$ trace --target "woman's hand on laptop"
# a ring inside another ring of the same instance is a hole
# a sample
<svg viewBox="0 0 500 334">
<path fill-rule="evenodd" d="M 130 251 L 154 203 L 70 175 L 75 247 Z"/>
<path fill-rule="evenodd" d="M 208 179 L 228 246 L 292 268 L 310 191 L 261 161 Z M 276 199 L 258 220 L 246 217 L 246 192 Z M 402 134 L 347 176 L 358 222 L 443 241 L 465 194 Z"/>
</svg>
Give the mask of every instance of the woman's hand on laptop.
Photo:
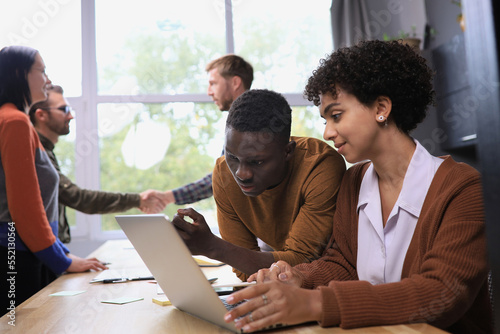
<svg viewBox="0 0 500 334">
<path fill-rule="evenodd" d="M 191 207 L 186 209 L 178 209 L 177 212 L 172 221 L 179 234 L 193 255 L 204 255 L 210 257 L 209 253 L 213 246 L 217 238 L 211 231 L 203 216 L 193 209 Z M 192 224 L 183 218 L 188 217 L 192 219 Z"/>
<path fill-rule="evenodd" d="M 231 294 L 226 300 L 230 304 L 235 304 L 244 300 L 248 300 L 225 314 L 224 321 L 229 322 L 234 321 L 237 328 L 242 329 L 246 332 L 250 332 L 265 328 L 277 324 L 295 324 L 312 321 L 317 321 L 321 320 L 322 308 L 322 302 L 321 291 L 316 289 L 312 290 L 300 288 L 276 281 L 272 281 L 262 284 L 258 284 L 238 291 Z"/>
</svg>

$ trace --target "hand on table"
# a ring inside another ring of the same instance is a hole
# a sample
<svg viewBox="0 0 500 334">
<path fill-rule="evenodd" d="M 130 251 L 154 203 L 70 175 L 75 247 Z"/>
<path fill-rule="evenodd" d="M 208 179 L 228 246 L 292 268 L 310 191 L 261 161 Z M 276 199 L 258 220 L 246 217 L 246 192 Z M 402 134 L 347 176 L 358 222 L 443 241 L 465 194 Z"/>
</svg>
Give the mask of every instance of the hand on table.
<svg viewBox="0 0 500 334">
<path fill-rule="evenodd" d="M 98 270 L 102 270 L 109 269 L 104 265 L 102 263 L 102 262 L 95 258 L 86 259 L 82 258 L 79 257 L 70 253 L 66 254 L 71 260 L 72 258 L 72 262 L 66 271 L 69 272 L 84 272 L 92 269 L 98 271 Z"/>
</svg>

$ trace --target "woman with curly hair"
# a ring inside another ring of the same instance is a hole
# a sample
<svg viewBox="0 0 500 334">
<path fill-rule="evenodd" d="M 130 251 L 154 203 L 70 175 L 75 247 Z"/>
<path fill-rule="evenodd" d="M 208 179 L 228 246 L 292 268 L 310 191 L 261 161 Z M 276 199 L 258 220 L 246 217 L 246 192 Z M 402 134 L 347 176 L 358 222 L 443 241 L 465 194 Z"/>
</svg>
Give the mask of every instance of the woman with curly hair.
<svg viewBox="0 0 500 334">
<path fill-rule="evenodd" d="M 455 333 L 492 333 L 492 317 L 487 284 L 488 269 L 482 192 L 479 172 L 467 165 L 455 162 L 450 156 L 434 157 L 409 133 L 424 119 L 428 105 L 433 102 L 432 73 L 424 59 L 407 46 L 397 42 L 365 41 L 352 47 L 340 49 L 322 61 L 309 80 L 304 94 L 319 107 L 321 117 L 325 119 L 324 139 L 333 141 L 338 150 L 352 166 L 345 174 L 339 193 L 330 243 L 321 259 L 292 267 L 281 260 L 267 269 L 262 269 L 248 279 L 262 283 L 231 294 L 227 301 L 234 303 L 249 300 L 226 314 L 225 321 L 236 321 L 236 326 L 247 331 L 254 331 L 276 323 L 292 324 L 317 320 L 321 326 L 339 326 L 344 328 L 413 323 L 428 323 Z"/>
</svg>

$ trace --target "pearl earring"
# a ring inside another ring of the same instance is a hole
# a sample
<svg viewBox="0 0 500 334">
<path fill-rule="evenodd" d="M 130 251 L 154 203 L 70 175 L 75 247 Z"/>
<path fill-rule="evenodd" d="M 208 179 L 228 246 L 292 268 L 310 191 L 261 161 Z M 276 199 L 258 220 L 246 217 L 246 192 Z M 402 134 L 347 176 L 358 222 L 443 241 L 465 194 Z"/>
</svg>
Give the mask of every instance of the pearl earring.
<svg viewBox="0 0 500 334">
<path fill-rule="evenodd" d="M 384 119 L 384 116 L 380 115 L 379 117 L 378 115 L 378 120 L 381 121 L 385 120 Z"/>
</svg>

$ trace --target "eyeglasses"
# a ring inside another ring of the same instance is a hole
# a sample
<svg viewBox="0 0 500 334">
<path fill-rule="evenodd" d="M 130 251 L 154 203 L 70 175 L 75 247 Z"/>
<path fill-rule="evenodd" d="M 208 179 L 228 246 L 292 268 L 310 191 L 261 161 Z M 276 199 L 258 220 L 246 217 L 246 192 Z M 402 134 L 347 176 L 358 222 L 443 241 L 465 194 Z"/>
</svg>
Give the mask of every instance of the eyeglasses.
<svg viewBox="0 0 500 334">
<path fill-rule="evenodd" d="M 66 114 L 67 114 L 73 111 L 73 108 L 72 110 L 71 106 L 65 105 L 67 106 L 55 107 L 48 107 L 44 109 L 56 109 L 61 111 Z"/>
</svg>

